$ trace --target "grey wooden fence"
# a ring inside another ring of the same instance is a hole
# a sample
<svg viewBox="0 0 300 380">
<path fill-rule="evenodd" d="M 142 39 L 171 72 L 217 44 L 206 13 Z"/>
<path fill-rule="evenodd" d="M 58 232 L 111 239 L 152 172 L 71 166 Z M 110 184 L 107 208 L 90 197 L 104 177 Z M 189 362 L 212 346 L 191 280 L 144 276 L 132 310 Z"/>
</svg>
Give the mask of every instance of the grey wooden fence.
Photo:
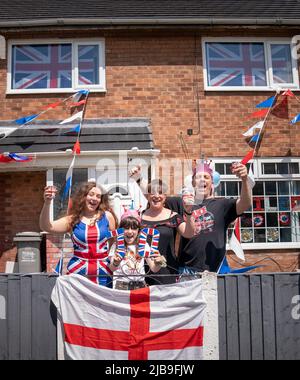
<svg viewBox="0 0 300 380">
<path fill-rule="evenodd" d="M 255 274 L 218 276 L 220 359 L 231 360 L 251 360 L 300 359 L 300 274 L 293 273 L 289 274 Z M 56 347 L 56 312 L 50 300 L 50 296 L 57 276 L 44 274 L 34 275 L 0 275 L 0 360 L 14 359 L 19 360 L 55 360 L 57 356 Z"/>
<path fill-rule="evenodd" d="M 219 276 L 218 281 L 220 358 L 230 360 L 300 360 L 300 273 L 283 274 L 269 274 L 235 275 Z"/>
</svg>

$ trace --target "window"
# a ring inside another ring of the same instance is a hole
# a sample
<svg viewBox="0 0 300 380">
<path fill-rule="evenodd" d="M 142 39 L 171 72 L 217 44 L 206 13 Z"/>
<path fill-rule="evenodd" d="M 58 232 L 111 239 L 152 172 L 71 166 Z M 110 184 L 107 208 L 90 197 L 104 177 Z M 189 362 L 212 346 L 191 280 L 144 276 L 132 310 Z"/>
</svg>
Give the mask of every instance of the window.
<svg viewBox="0 0 300 380">
<path fill-rule="evenodd" d="M 8 80 L 7 93 L 29 93 L 60 92 L 73 91 L 84 88 L 101 91 L 105 90 L 104 44 L 104 40 L 78 41 L 69 41 L 62 40 L 50 42 L 11 42 L 9 46 L 8 71 Z"/>
<path fill-rule="evenodd" d="M 300 213 L 293 211 L 294 207 L 300 204 L 300 160 L 293 160 L 293 162 L 288 162 L 284 160 L 276 161 L 259 161 L 257 167 L 254 166 L 254 173 L 256 178 L 256 185 L 253 190 L 252 199 L 252 205 L 251 209 L 247 210 L 241 218 L 241 242 L 245 244 L 258 245 L 267 248 L 270 244 L 275 243 L 278 248 L 287 247 L 300 246 Z M 221 174 L 221 183 L 216 192 L 218 196 L 229 197 L 239 197 L 241 189 L 241 183 L 228 171 L 229 163 L 223 162 L 219 162 L 215 164 L 215 170 Z"/>
<path fill-rule="evenodd" d="M 65 187 L 66 175 L 68 169 L 53 169 L 53 184 L 58 188 L 58 193 L 54 201 L 53 219 L 55 220 L 60 217 L 64 216 L 67 210 L 68 202 L 68 198 L 62 203 L 62 195 Z M 72 194 L 74 194 L 81 184 L 88 180 L 88 169 L 75 168 L 73 171 L 73 177 Z"/>
<path fill-rule="evenodd" d="M 203 55 L 205 58 L 204 68 L 205 86 L 205 90 L 269 90 L 276 87 L 289 88 L 299 88 L 299 76 L 297 67 L 297 63 L 292 56 L 292 45 L 290 40 L 275 41 L 269 40 L 253 40 L 240 39 L 236 41 L 225 39 L 218 40 L 213 38 L 204 40 L 203 45 Z"/>
</svg>

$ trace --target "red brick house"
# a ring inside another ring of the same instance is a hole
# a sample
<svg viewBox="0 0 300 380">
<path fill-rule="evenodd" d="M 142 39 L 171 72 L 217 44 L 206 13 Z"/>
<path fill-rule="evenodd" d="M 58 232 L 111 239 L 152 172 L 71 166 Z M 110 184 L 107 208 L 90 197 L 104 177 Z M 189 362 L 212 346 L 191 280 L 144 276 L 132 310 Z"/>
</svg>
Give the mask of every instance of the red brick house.
<svg viewBox="0 0 300 380">
<path fill-rule="evenodd" d="M 250 150 L 241 134 L 261 119 L 247 119 L 258 104 L 276 93 L 276 89 L 291 89 L 296 96 L 288 99 L 288 117 L 280 118 L 273 113 L 268 118 L 264 137 L 254 168 L 257 184 L 253 193 L 253 207 L 241 220 L 241 233 L 248 264 L 263 260 L 263 271 L 296 271 L 300 265 L 300 214 L 291 211 L 300 196 L 300 139 L 297 124 L 291 125 L 290 121 L 300 112 L 299 95 L 299 73 L 297 51 L 293 44 L 293 37 L 299 34 L 300 6 L 298 1 L 176 0 L 149 1 L 135 0 L 121 1 L 89 0 L 85 1 L 3 0 L 1 4 L 0 34 L 5 39 L 6 47 L 0 59 L 0 153 L 9 152 L 35 155 L 36 159 L 29 163 L 0 164 L 0 183 L 2 192 L 0 242 L 0 272 L 5 270 L 7 261 L 16 261 L 16 248 L 12 240 L 17 233 L 24 231 L 39 231 L 38 219 L 42 204 L 43 186 L 53 183 L 62 186 L 70 161 L 70 149 L 77 138 L 65 136 L 59 123 L 70 115 L 70 108 L 63 106 L 47 112 L 29 126 L 16 129 L 15 119 L 41 112 L 47 105 L 68 97 L 80 89 L 90 89 L 81 139 L 81 154 L 76 164 L 74 179 L 76 183 L 89 179 L 97 179 L 114 164 L 121 168 L 124 179 L 107 177 L 111 193 L 120 193 L 119 198 L 128 201 L 125 182 L 129 161 L 119 161 L 120 154 L 128 154 L 130 159 L 145 160 L 155 170 L 155 159 L 168 160 L 176 166 L 184 159 L 192 160 L 204 156 L 212 161 L 223 179 L 217 194 L 221 196 L 238 196 L 239 186 L 228 170 L 231 163 L 242 158 Z M 47 249 L 42 251 L 46 261 L 46 270 L 51 271 L 58 256 L 62 238 L 47 236 Z M 54 217 L 60 213 L 60 207 L 58 200 L 53 209 Z M 107 160 L 107 165 L 98 166 L 100 158 Z M 170 193 L 176 192 L 171 185 Z"/>
</svg>

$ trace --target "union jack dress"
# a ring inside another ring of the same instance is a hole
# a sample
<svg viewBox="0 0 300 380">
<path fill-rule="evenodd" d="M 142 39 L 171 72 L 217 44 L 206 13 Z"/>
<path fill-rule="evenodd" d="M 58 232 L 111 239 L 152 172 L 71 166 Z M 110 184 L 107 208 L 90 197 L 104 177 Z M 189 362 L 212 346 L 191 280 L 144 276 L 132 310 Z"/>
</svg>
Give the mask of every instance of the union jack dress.
<svg viewBox="0 0 300 380">
<path fill-rule="evenodd" d="M 106 287 L 112 287 L 112 279 L 110 276 L 113 274 L 109 267 L 110 263 L 108 242 L 106 238 L 109 230 L 109 222 L 105 214 L 104 214 L 102 218 L 96 222 L 95 226 L 91 226 L 82 221 L 77 224 L 73 229 L 71 237 L 74 248 L 74 254 L 69 263 L 67 269 L 67 274 L 73 273 L 86 276 L 93 282 Z"/>
</svg>

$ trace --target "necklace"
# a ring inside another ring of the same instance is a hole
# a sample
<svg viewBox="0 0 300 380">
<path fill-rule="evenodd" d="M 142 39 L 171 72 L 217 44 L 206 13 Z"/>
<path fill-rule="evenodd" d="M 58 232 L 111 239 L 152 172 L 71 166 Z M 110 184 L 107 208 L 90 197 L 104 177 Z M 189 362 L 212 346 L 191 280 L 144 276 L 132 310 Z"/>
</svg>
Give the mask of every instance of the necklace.
<svg viewBox="0 0 300 380">
<path fill-rule="evenodd" d="M 99 216 L 98 212 L 97 214 L 91 217 L 85 217 L 88 221 L 89 222 L 89 226 L 95 226 L 97 219 L 98 221 Z"/>
</svg>

